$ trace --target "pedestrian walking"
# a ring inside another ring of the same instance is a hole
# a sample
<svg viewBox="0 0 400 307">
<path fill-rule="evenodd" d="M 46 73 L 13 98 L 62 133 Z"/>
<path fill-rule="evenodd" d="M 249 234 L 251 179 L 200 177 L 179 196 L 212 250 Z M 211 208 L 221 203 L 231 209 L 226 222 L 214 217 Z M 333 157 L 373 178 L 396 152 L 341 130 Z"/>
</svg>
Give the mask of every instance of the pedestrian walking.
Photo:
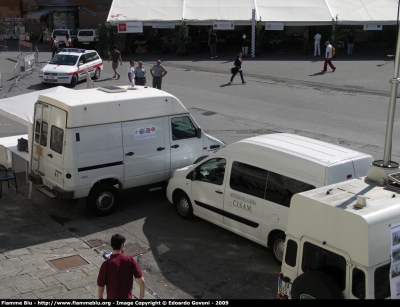
<svg viewBox="0 0 400 307">
<path fill-rule="evenodd" d="M 244 81 L 242 69 L 242 54 L 243 53 L 239 52 L 235 60 L 234 65 L 236 69 L 232 75 L 230 80 L 229 83 L 230 84 L 232 83 L 234 78 L 238 72 L 239 72 L 242 82 L 243 85 L 247 83 Z"/>
<path fill-rule="evenodd" d="M 354 36 L 352 31 L 351 30 L 347 38 L 348 50 L 348 55 L 352 55 L 353 47 L 354 49 L 355 36 Z"/>
<path fill-rule="evenodd" d="M 59 41 L 56 37 L 56 36 L 55 34 L 51 40 L 52 54 L 52 58 L 54 57 L 57 52 L 58 54 L 59 45 Z"/>
<path fill-rule="evenodd" d="M 127 71 L 128 73 L 128 82 L 130 87 L 134 87 L 135 85 L 135 74 L 134 69 L 135 63 L 132 59 L 131 61 Z"/>
<path fill-rule="evenodd" d="M 161 89 L 162 81 L 163 77 L 167 74 L 167 71 L 163 65 L 161 65 L 161 60 L 157 60 L 156 65 L 153 66 L 150 70 L 151 74 L 153 78 L 153 82 L 152 84 L 153 88 L 158 88 L 160 91 Z"/>
<path fill-rule="evenodd" d="M 217 42 L 217 36 L 214 30 L 211 30 L 208 41 L 208 45 L 210 46 L 211 54 L 211 58 L 213 59 L 214 57 L 217 58 L 216 46 Z"/>
<path fill-rule="evenodd" d="M 113 46 L 114 50 L 111 53 L 108 61 L 109 63 L 112 59 L 112 67 L 114 71 L 114 75 L 113 78 L 117 78 L 117 81 L 120 77 L 120 75 L 118 72 L 118 62 L 120 62 L 121 67 L 122 65 L 122 61 L 121 54 L 118 50 L 117 44 Z"/>
<path fill-rule="evenodd" d="M 71 47 L 69 48 L 73 47 L 73 45 L 70 37 L 69 34 L 66 34 L 66 38 L 65 43 L 66 43 L 66 47 Z"/>
<path fill-rule="evenodd" d="M 303 47 L 303 54 L 306 55 L 308 51 L 309 39 L 309 29 L 307 28 L 304 33 L 303 36 L 304 40 Z"/>
<path fill-rule="evenodd" d="M 324 72 L 327 71 L 327 66 L 329 63 L 329 65 L 332 69 L 334 73 L 336 69 L 336 67 L 332 64 L 331 60 L 333 55 L 332 54 L 332 46 L 329 41 L 327 41 L 325 42 L 326 50 L 324 65 L 324 69 L 323 70 Z"/>
<path fill-rule="evenodd" d="M 98 290 L 98 298 L 103 300 L 104 290 L 106 286 L 107 299 L 117 299 L 121 300 L 128 299 L 132 299 L 133 276 L 139 281 L 140 291 L 139 299 L 143 299 L 145 291 L 145 282 L 140 269 L 133 257 L 124 255 L 126 238 L 120 234 L 114 234 L 111 239 L 111 245 L 113 249 L 113 252 L 109 259 L 104 261 L 101 265 L 97 280 Z"/>
<path fill-rule="evenodd" d="M 321 35 L 317 30 L 317 34 L 314 37 L 314 56 L 316 56 L 318 54 L 319 57 L 321 55 L 320 48 Z"/>
<path fill-rule="evenodd" d="M 138 85 L 143 85 L 143 87 L 146 83 L 146 70 L 144 66 L 142 61 L 139 61 L 138 63 L 138 67 L 136 67 L 134 71 L 135 77 L 135 84 Z"/>
</svg>

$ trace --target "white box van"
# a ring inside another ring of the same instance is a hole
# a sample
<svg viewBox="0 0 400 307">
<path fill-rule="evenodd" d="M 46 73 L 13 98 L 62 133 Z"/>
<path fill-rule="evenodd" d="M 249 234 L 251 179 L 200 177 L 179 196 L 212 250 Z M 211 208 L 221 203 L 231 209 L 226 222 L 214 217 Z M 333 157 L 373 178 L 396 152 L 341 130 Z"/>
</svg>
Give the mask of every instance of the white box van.
<svg viewBox="0 0 400 307">
<path fill-rule="evenodd" d="M 399 296 L 400 257 L 395 257 L 400 255 L 400 200 L 400 185 L 396 184 L 381 185 L 364 177 L 293 195 L 287 226 L 284 258 L 278 280 L 278 299 L 337 299 L 341 298 L 352 299 L 382 299 Z M 393 281 L 396 291 L 391 293 L 390 285 Z"/>
<path fill-rule="evenodd" d="M 297 193 L 366 175 L 373 160 L 372 156 L 342 147 L 293 134 L 282 133 L 256 136 L 234 143 L 195 165 L 175 171 L 168 184 L 167 191 L 168 200 L 175 205 L 178 213 L 183 218 L 189 218 L 195 215 L 263 245 L 271 247 L 273 258 L 280 264 L 283 257 L 285 234 L 291 197 Z"/>
<path fill-rule="evenodd" d="M 96 43 L 98 43 L 99 39 L 99 31 L 96 29 L 82 29 L 78 31 L 77 38 L 77 45 L 87 48 L 88 46 L 94 48 L 95 48 Z"/>
<path fill-rule="evenodd" d="M 36 183 L 43 183 L 50 192 L 60 198 L 69 199 L 88 197 L 89 203 L 97 214 L 102 215 L 110 214 L 116 208 L 119 198 L 118 187 L 124 189 L 167 181 L 174 170 L 194 163 L 197 159 L 213 153 L 225 146 L 224 143 L 204 133 L 191 115 L 177 98 L 165 92 L 156 89 L 139 86 L 127 91 L 128 86 L 122 87 L 110 86 L 104 88 L 79 90 L 69 93 L 55 93 L 39 95 L 35 108 L 33 130 L 30 180 Z"/>
</svg>

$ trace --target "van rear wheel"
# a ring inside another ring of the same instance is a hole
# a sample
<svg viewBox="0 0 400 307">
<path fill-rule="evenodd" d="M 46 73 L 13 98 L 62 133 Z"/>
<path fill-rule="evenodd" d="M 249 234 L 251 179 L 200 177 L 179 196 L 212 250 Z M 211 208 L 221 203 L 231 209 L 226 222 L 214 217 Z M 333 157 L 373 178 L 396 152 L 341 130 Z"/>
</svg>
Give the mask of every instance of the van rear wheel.
<svg viewBox="0 0 400 307">
<path fill-rule="evenodd" d="M 176 195 L 175 200 L 175 206 L 179 216 L 184 219 L 189 219 L 193 218 L 193 208 L 190 200 L 188 196 L 183 192 L 180 192 Z"/>
<path fill-rule="evenodd" d="M 94 79 L 96 80 L 100 78 L 101 71 L 100 68 L 96 68 L 94 75 Z"/>
<path fill-rule="evenodd" d="M 103 183 L 94 187 L 89 196 L 88 200 L 89 204 L 96 215 L 101 216 L 105 216 L 111 214 L 117 207 L 119 203 L 120 197 L 119 193 L 116 187 L 109 183 Z"/>
<path fill-rule="evenodd" d="M 282 264 L 284 252 L 285 239 L 285 234 L 281 232 L 279 232 L 272 237 L 271 243 L 270 245 L 273 259 L 280 265 Z"/>
</svg>

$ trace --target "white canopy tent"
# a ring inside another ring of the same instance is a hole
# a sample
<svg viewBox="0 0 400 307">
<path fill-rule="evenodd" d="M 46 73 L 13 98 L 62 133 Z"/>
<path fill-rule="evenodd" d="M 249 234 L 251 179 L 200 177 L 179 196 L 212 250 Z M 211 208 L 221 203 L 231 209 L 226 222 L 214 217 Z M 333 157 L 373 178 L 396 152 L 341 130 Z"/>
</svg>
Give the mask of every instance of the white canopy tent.
<svg viewBox="0 0 400 307">
<path fill-rule="evenodd" d="M 211 25 L 211 21 L 233 21 L 239 25 L 251 25 L 252 9 L 256 9 L 256 19 L 268 22 L 283 22 L 286 26 L 309 25 L 329 25 L 337 17 L 338 24 L 358 25 L 371 24 L 391 25 L 397 23 L 398 0 L 268 0 L 204 0 L 200 1 L 192 0 L 170 0 L 166 1 L 156 0 L 149 0 L 145 2 L 137 0 L 113 0 L 108 16 L 107 21 L 115 25 L 122 22 L 137 21 L 142 21 L 144 26 L 148 26 L 155 22 L 159 23 L 166 22 L 178 24 L 183 18 L 189 24 L 200 24 Z"/>
<path fill-rule="evenodd" d="M 11 119 L 26 126 L 27 126 L 28 136 L 28 140 L 29 152 L 31 149 L 31 140 L 33 133 L 34 106 L 38 99 L 38 96 L 42 94 L 57 92 L 71 91 L 72 90 L 62 86 L 55 87 L 39 91 L 32 92 L 25 94 L 7 98 L 0 100 L 0 115 Z"/>
</svg>

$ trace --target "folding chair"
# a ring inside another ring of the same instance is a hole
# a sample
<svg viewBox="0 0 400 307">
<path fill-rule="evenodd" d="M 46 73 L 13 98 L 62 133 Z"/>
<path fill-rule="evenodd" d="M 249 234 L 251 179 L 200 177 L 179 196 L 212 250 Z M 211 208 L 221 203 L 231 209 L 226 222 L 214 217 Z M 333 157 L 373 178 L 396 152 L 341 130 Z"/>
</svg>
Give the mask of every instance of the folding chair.
<svg viewBox="0 0 400 307">
<path fill-rule="evenodd" d="M 16 178 L 15 173 L 13 170 L 8 170 L 4 165 L 0 165 L 0 197 L 2 197 L 2 183 L 3 181 L 7 181 L 8 187 L 10 190 L 10 185 L 9 181 L 12 180 L 14 180 L 15 185 L 15 189 L 18 195 L 18 190 Z"/>
</svg>

